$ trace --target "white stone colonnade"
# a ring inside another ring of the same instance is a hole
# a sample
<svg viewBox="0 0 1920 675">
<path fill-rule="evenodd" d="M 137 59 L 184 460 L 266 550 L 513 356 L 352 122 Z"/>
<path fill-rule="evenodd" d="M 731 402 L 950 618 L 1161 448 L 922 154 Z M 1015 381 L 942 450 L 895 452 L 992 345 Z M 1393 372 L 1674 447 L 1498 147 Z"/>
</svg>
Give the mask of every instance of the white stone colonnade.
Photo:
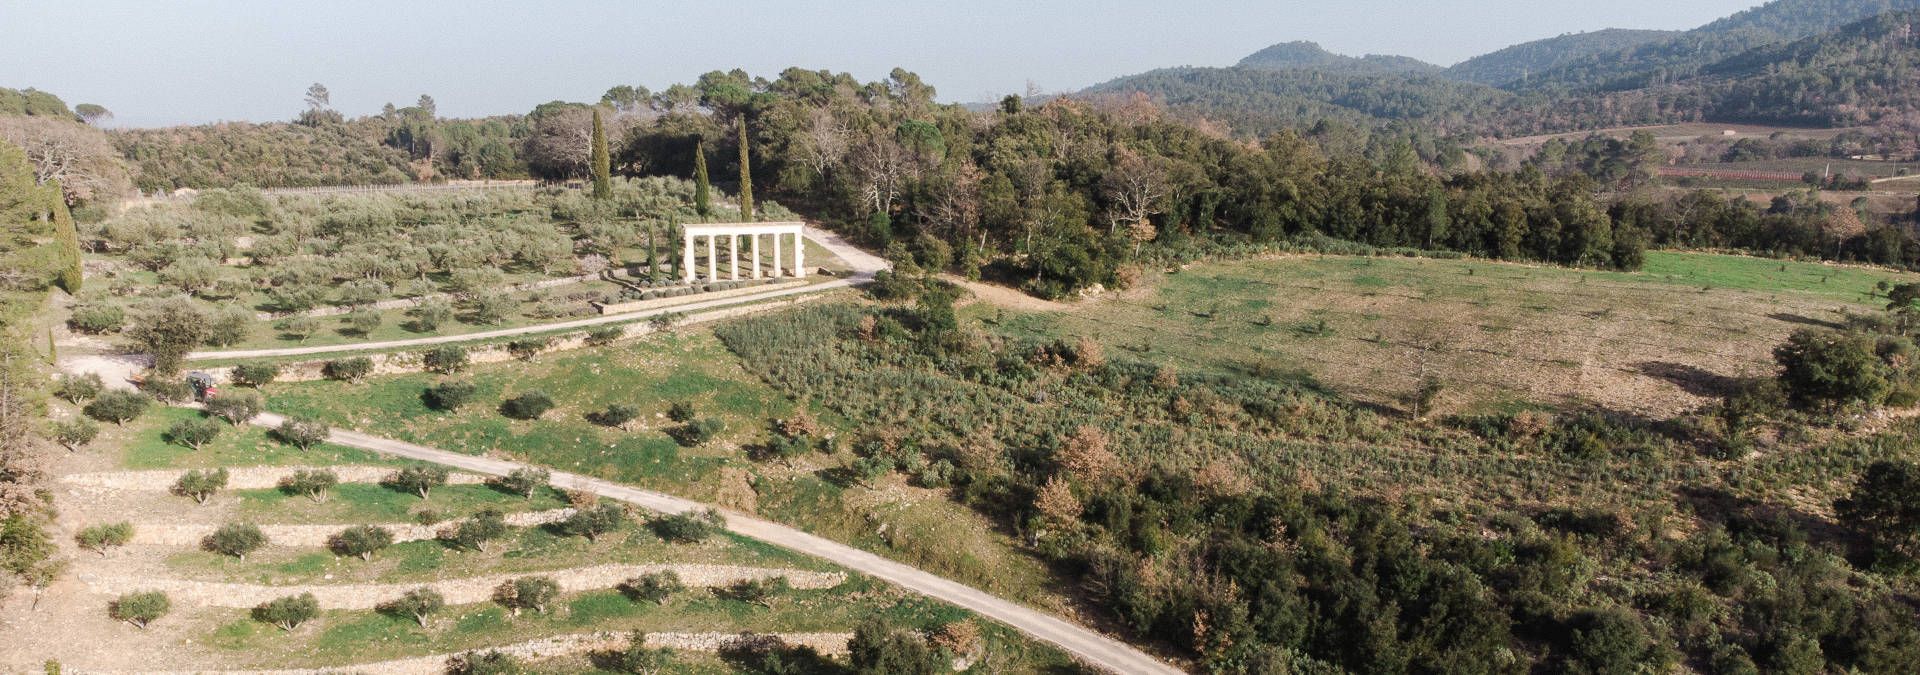
<svg viewBox="0 0 1920 675">
<path fill-rule="evenodd" d="M 803 223 L 797 222 L 762 223 L 692 224 L 684 226 L 684 281 L 690 284 L 696 281 L 696 243 L 699 238 L 705 238 L 707 262 L 705 279 L 710 282 L 720 280 L 717 241 L 726 237 L 730 280 L 742 280 L 741 243 L 744 238 L 748 246 L 748 278 L 783 277 L 783 239 L 791 235 L 791 265 L 786 270 L 793 278 L 805 277 Z M 763 236 L 772 239 L 771 269 L 763 267 L 761 240 Z"/>
</svg>

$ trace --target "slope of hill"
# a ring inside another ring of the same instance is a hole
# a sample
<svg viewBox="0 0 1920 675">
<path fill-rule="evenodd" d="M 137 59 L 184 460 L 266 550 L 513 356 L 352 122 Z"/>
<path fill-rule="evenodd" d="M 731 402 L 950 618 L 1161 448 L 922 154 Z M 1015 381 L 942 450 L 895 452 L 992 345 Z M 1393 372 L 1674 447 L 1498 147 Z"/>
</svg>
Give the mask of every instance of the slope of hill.
<svg viewBox="0 0 1920 675">
<path fill-rule="evenodd" d="M 1171 108 L 1229 124 L 1240 134 L 1257 136 L 1286 128 L 1304 128 L 1327 118 L 1365 126 L 1388 120 L 1420 120 L 1442 135 L 1466 131 L 1475 111 L 1493 108 L 1512 98 L 1510 94 L 1494 88 L 1427 75 L 1346 74 L 1309 70 L 1272 70 L 1238 67 L 1230 68 L 1181 68 L 1157 70 L 1096 85 L 1083 94 L 1145 93 Z"/>
<path fill-rule="evenodd" d="M 1742 12 L 1674 37 L 1626 49 L 1588 55 L 1530 79 L 1523 88 L 1527 90 L 1593 89 L 1603 91 L 1623 91 L 1681 81 L 1700 74 L 1706 67 L 1759 47 L 1806 38 L 1890 11 L 1920 8 L 1920 0 L 1777 0 L 1763 6 Z"/>
<path fill-rule="evenodd" d="M 1316 43 L 1308 41 L 1296 41 L 1270 46 L 1241 60 L 1237 67 L 1267 70 L 1309 70 L 1335 73 L 1358 74 L 1434 74 L 1444 71 L 1441 67 L 1408 57 L 1370 54 L 1358 58 L 1329 52 Z"/>
<path fill-rule="evenodd" d="M 1592 32 L 1568 34 L 1513 46 L 1469 59 L 1447 69 L 1446 75 L 1454 79 L 1496 86 L 1502 86 L 1528 79 L 1537 74 L 1551 71 L 1583 58 L 1598 54 L 1615 53 L 1680 35 L 1675 31 L 1618 29 L 1606 29 Z"/>
<path fill-rule="evenodd" d="M 1756 49 L 1700 68 L 1701 74 L 1675 83 L 1629 90 L 1550 98 L 1539 94 L 1525 96 L 1526 103 L 1500 111 L 1501 120 L 1487 120 L 1486 127 L 1505 129 L 1571 129 L 1700 121 L 1823 127 L 1862 126 L 1907 114 L 1920 106 L 1920 46 L 1913 29 L 1920 10 L 1876 16 L 1832 32 L 1794 42 Z"/>
</svg>

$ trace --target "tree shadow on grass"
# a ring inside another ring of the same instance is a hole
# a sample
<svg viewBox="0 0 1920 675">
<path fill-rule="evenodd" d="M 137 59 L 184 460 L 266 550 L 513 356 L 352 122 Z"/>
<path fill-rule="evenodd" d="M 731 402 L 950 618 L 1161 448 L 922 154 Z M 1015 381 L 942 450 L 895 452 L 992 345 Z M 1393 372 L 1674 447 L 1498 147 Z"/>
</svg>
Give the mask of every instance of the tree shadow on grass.
<svg viewBox="0 0 1920 675">
<path fill-rule="evenodd" d="M 1800 325 L 1813 326 L 1834 329 L 1845 329 L 1844 323 L 1818 319 L 1790 313 L 1779 312 L 1767 315 L 1769 319 Z"/>
<path fill-rule="evenodd" d="M 1720 398 L 1740 392 L 1749 384 L 1751 378 L 1729 377 L 1691 365 L 1662 361 L 1646 361 L 1635 366 L 1640 373 L 1670 382 L 1690 394 L 1703 397 Z"/>
<path fill-rule="evenodd" d="M 1684 486 L 1677 492 L 1681 502 L 1702 519 L 1723 525 L 1732 535 L 1744 535 L 1777 542 L 1800 539 L 1821 548 L 1855 554 L 1860 552 L 1853 537 L 1844 528 L 1824 518 L 1787 505 L 1768 503 L 1732 494 L 1720 488 L 1701 486 Z"/>
<path fill-rule="evenodd" d="M 810 647 L 788 645 L 775 636 L 744 633 L 729 640 L 719 651 L 720 658 L 743 673 L 770 674 L 839 675 L 852 672 L 849 668 L 823 656 Z"/>
</svg>

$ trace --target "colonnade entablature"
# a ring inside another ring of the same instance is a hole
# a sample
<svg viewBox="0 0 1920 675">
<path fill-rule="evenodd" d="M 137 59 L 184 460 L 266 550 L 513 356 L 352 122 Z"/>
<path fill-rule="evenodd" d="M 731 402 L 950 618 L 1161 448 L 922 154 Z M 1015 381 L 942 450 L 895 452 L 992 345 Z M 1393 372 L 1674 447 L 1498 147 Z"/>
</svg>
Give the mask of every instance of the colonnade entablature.
<svg viewBox="0 0 1920 675">
<path fill-rule="evenodd" d="M 690 285 L 697 280 L 696 244 L 699 239 L 705 239 L 706 254 L 705 279 L 710 282 L 722 280 L 720 276 L 718 242 L 726 240 L 727 272 L 731 280 L 806 276 L 803 257 L 804 245 L 804 224 L 800 222 L 690 224 L 684 226 L 684 281 Z M 762 237 L 771 240 L 771 257 L 763 256 Z M 743 240 L 747 266 L 742 267 Z"/>
</svg>

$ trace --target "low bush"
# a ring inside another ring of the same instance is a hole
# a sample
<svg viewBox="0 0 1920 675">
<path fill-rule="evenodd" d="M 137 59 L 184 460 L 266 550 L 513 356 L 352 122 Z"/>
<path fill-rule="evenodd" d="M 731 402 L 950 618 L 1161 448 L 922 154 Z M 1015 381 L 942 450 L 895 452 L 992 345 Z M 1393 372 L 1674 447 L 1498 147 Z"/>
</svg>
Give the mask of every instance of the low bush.
<svg viewBox="0 0 1920 675">
<path fill-rule="evenodd" d="M 204 504 L 216 493 L 227 486 L 230 473 L 224 468 L 209 470 L 188 470 L 172 485 L 171 490 L 174 494 L 193 498 L 198 504 Z"/>
<path fill-rule="evenodd" d="M 449 412 L 455 411 L 469 402 L 477 392 L 478 387 L 470 381 L 462 380 L 446 380 L 427 387 L 422 395 L 423 401 L 432 409 Z"/>
<path fill-rule="evenodd" d="M 116 620 L 127 622 L 139 628 L 144 629 L 168 613 L 171 607 L 169 597 L 162 592 L 155 591 L 125 593 L 109 604 L 108 612 L 110 617 Z"/>
<path fill-rule="evenodd" d="M 116 305 L 100 303 L 102 304 L 87 304 L 76 307 L 67 319 L 67 326 L 77 332 L 97 335 L 119 332 L 125 325 L 126 317 L 124 309 Z"/>
<path fill-rule="evenodd" d="M 231 523 L 222 526 L 206 537 L 201 546 L 206 550 L 244 560 L 246 556 L 267 544 L 267 539 L 259 527 L 250 523 Z"/>
<path fill-rule="evenodd" d="M 356 382 L 373 372 L 374 365 L 371 358 L 362 356 L 331 360 L 324 363 L 322 369 L 322 375 L 329 379 L 350 382 Z"/>
<path fill-rule="evenodd" d="M 544 392 L 535 391 L 525 393 L 505 401 L 501 404 L 499 409 L 500 413 L 510 418 L 521 420 L 533 420 L 539 418 L 556 405 L 553 399 Z"/>
<path fill-rule="evenodd" d="M 104 556 L 109 549 L 126 545 L 133 538 L 134 530 L 132 523 L 122 521 L 118 523 L 97 525 L 85 528 L 75 535 L 75 541 L 81 548 L 99 553 Z"/>
<path fill-rule="evenodd" d="M 466 370 L 470 365 L 470 356 L 466 348 L 455 345 L 448 345 L 435 348 L 424 353 L 422 357 L 423 366 L 429 371 L 444 374 L 452 374 Z"/>
<path fill-rule="evenodd" d="M 242 364 L 234 367 L 231 372 L 231 378 L 234 384 L 241 386 L 254 387 L 260 387 L 272 383 L 277 377 L 279 373 L 279 368 L 276 364 Z"/>
<path fill-rule="evenodd" d="M 280 628 L 284 631 L 292 631 L 302 624 L 318 616 L 320 609 L 316 597 L 311 593 L 303 593 L 296 596 L 286 596 L 256 606 L 251 613 L 254 619 Z"/>
</svg>

